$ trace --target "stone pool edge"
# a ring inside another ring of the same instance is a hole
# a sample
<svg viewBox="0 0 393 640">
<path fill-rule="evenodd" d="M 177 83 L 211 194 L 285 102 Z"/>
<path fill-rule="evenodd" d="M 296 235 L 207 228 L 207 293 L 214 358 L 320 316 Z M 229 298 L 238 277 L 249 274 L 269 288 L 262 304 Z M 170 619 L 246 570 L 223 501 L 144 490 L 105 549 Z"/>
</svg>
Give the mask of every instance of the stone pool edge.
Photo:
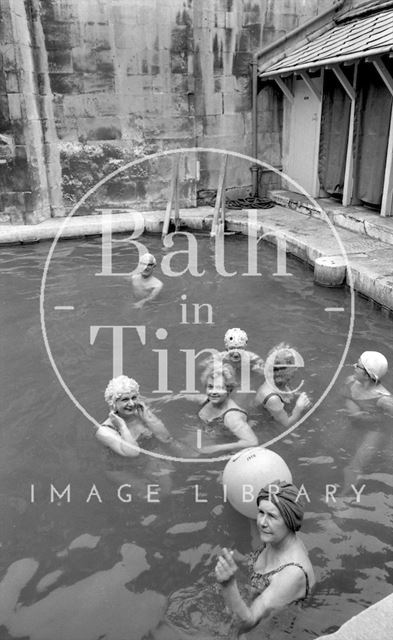
<svg viewBox="0 0 393 640">
<path fill-rule="evenodd" d="M 248 235 L 248 220 L 255 216 L 258 235 L 264 235 L 267 242 L 275 243 L 277 236 L 285 239 L 288 252 L 313 268 L 317 257 L 343 257 L 334 233 L 339 237 L 346 251 L 351 271 L 354 290 L 386 309 L 393 311 L 393 247 L 379 240 L 368 238 L 349 230 L 335 227 L 322 220 L 277 205 L 269 209 L 257 210 L 234 210 L 226 213 L 226 230 Z M 26 244 L 53 239 L 62 227 L 61 238 L 76 238 L 102 234 L 102 214 L 68 218 L 53 218 L 36 225 L 0 225 L 0 245 Z M 210 207 L 199 207 L 194 209 L 181 209 L 180 214 L 180 231 L 210 231 L 214 210 Z M 122 211 L 117 208 L 118 213 L 111 213 L 112 233 L 132 232 L 134 228 L 135 213 L 140 213 L 129 209 Z M 148 233 L 161 233 L 165 211 L 155 211 L 143 212 L 144 230 Z M 345 284 L 349 285 L 349 277 L 347 272 Z"/>
<path fill-rule="evenodd" d="M 374 637 L 377 640 L 391 640 L 393 636 L 393 593 L 377 602 L 351 618 L 341 626 L 339 630 L 331 634 L 321 636 L 315 640 L 369 640 Z"/>
</svg>

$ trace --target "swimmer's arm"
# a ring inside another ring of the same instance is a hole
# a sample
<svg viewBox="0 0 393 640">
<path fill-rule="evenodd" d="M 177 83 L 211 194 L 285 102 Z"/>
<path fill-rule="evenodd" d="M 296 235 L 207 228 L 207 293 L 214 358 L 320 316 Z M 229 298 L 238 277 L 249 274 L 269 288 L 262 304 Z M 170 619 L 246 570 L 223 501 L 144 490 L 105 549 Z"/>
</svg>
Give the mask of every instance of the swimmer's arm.
<svg viewBox="0 0 393 640">
<path fill-rule="evenodd" d="M 287 567 L 274 576 L 269 586 L 248 606 L 244 601 L 240 594 L 234 574 L 225 582 L 221 584 L 226 605 L 239 617 L 243 624 L 241 630 L 249 630 L 256 626 L 261 620 L 266 619 L 283 609 L 289 604 L 304 597 L 305 589 L 305 577 L 298 567 Z M 228 567 L 231 561 L 227 555 Z"/>
<path fill-rule="evenodd" d="M 156 298 L 160 292 L 163 286 L 161 280 L 159 280 L 156 277 L 153 285 L 150 290 L 150 293 L 144 298 L 141 299 L 143 300 L 138 300 L 138 302 L 135 302 L 134 307 L 141 309 L 146 302 L 150 302 Z"/>
<path fill-rule="evenodd" d="M 290 415 L 285 411 L 282 400 L 277 396 L 273 396 L 266 401 L 265 407 L 276 421 L 286 429 L 296 423 L 300 418 L 305 408 L 307 408 L 306 400 L 302 401 L 303 397 L 307 398 L 306 394 L 301 393 L 298 398 L 295 407 Z"/>
<path fill-rule="evenodd" d="M 111 449 L 116 453 L 122 456 L 131 458 L 139 456 L 140 450 L 136 440 L 133 437 L 127 428 L 124 432 L 122 430 L 121 436 L 108 427 L 101 425 L 95 434 L 97 439 L 103 444 Z"/>
<path fill-rule="evenodd" d="M 238 439 L 237 441 L 230 443 L 220 444 L 201 447 L 200 452 L 203 453 L 216 453 L 236 450 L 245 448 L 258 446 L 258 438 L 252 430 L 243 414 L 237 414 L 237 412 L 229 412 L 224 419 L 224 424 Z"/>
<path fill-rule="evenodd" d="M 157 417 L 147 406 L 143 405 L 140 415 L 141 418 L 146 427 L 151 431 L 156 438 L 162 442 L 170 442 L 172 439 L 172 437 L 162 421 L 162 420 Z"/>
<path fill-rule="evenodd" d="M 383 412 L 384 413 L 392 417 L 393 417 L 393 397 L 391 396 L 383 396 L 378 400 L 377 404 L 378 408 L 382 410 Z"/>
</svg>

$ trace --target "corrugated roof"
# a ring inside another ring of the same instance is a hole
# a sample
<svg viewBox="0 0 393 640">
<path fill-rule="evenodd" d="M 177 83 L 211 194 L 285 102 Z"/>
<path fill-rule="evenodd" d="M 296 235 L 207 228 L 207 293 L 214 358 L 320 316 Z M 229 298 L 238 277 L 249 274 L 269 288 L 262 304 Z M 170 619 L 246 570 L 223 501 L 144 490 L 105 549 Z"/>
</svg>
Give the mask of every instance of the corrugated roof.
<svg viewBox="0 0 393 640">
<path fill-rule="evenodd" d="M 335 26 L 324 34 L 288 53 L 283 59 L 260 72 L 260 77 L 269 77 L 299 70 L 322 66 L 329 64 L 339 63 L 344 60 L 361 58 L 366 56 L 383 54 L 393 50 L 393 10 L 388 10 Z"/>
</svg>

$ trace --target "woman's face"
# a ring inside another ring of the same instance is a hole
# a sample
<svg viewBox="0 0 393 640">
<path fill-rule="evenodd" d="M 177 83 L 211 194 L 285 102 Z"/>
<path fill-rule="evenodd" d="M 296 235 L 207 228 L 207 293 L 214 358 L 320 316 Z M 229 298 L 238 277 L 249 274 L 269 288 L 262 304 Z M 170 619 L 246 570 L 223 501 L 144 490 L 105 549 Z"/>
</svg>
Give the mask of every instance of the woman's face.
<svg viewBox="0 0 393 640">
<path fill-rule="evenodd" d="M 358 361 L 354 366 L 354 378 L 358 381 L 362 383 L 364 383 L 371 380 L 369 379 L 371 379 L 365 368 L 359 359 Z"/>
<path fill-rule="evenodd" d="M 221 376 L 216 376 L 214 377 L 209 377 L 207 381 L 206 392 L 210 402 L 213 404 L 220 404 L 227 398 L 228 394 L 228 390 L 225 384 L 225 379 Z"/>
<path fill-rule="evenodd" d="M 115 412 L 121 417 L 126 418 L 131 415 L 135 412 L 137 406 L 138 394 L 133 392 L 124 393 L 116 399 L 115 406 Z"/>
<path fill-rule="evenodd" d="M 273 543 L 275 544 L 281 542 L 290 532 L 278 508 L 270 500 L 260 500 L 258 507 L 257 526 L 261 541 L 264 543 Z"/>
</svg>

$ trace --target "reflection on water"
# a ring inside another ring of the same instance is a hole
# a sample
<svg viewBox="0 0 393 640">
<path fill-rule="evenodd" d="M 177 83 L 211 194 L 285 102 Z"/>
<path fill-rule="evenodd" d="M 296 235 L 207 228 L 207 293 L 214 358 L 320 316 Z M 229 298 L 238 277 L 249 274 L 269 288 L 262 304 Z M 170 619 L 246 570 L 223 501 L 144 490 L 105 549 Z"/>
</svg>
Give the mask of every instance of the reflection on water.
<svg viewBox="0 0 393 640">
<path fill-rule="evenodd" d="M 48 244 L 4 250 L 0 318 L 5 329 L 0 339 L 3 367 L 1 392 L 3 417 L 0 435 L 1 525 L 0 639 L 77 640 L 174 640 L 184 638 L 230 637 L 232 630 L 211 572 L 219 546 L 235 547 L 245 554 L 251 547 L 250 523 L 223 501 L 220 477 L 225 463 L 197 463 L 165 462 L 143 456 L 137 461 L 111 458 L 94 438 L 94 428 L 65 395 L 49 363 L 41 337 L 38 301 L 40 281 Z M 249 333 L 249 348 L 265 357 L 270 348 L 283 339 L 297 348 L 305 360 L 304 385 L 315 403 L 330 381 L 344 348 L 349 315 L 326 318 L 325 306 L 348 306 L 348 293 L 343 290 L 324 290 L 314 286 L 311 273 L 290 259 L 291 278 L 274 279 L 274 251 L 264 245 L 260 277 L 221 278 L 212 267 L 213 247 L 207 239 L 198 243 L 200 267 L 211 270 L 203 277 L 167 278 L 157 271 L 165 286 L 160 299 L 148 308 L 134 311 L 129 283 L 122 278 L 93 276 L 100 271 L 100 240 L 58 245 L 49 273 L 46 297 L 48 338 L 55 360 L 68 387 L 90 414 L 100 421 L 107 416 L 102 393 L 112 373 L 112 333 L 101 329 L 93 346 L 90 342 L 90 325 L 138 325 L 146 328 L 145 346 L 131 328 L 124 341 L 124 371 L 138 380 L 145 396 L 156 397 L 158 350 L 168 350 L 168 388 L 177 394 L 185 385 L 185 349 L 222 348 L 225 329 L 238 325 Z M 273 446 L 291 468 L 295 480 L 307 493 L 308 509 L 302 535 L 316 570 L 317 586 L 310 602 L 288 620 L 274 621 L 265 637 L 302 640 L 332 631 L 354 614 L 392 591 L 392 562 L 386 560 L 392 550 L 393 498 L 391 419 L 377 433 L 356 431 L 341 410 L 340 377 L 321 406 L 296 430 Z M 346 363 L 353 363 L 365 349 L 381 350 L 392 364 L 391 321 L 358 299 L 355 332 Z M 199 423 L 193 406 L 183 400 L 153 405 L 174 436 L 193 446 Z M 243 239 L 233 238 L 226 259 L 227 270 L 247 271 Z M 260 442 L 279 434 L 278 427 L 260 411 L 253 416 Z M 131 270 L 136 259 L 130 247 L 121 245 L 114 257 L 114 271 Z M 193 324 L 192 304 L 211 304 L 214 324 Z M 145 240 L 156 257 L 163 255 L 158 238 Z M 181 304 L 188 303 L 188 323 L 181 323 Z M 53 309 L 60 304 L 75 306 L 72 314 Z M 158 328 L 166 328 L 169 336 L 160 342 L 155 333 Z M 393 378 L 389 372 L 385 386 L 393 389 Z M 249 637 L 261 637 L 257 629 Z M 342 378 L 351 370 L 345 366 Z"/>
</svg>

